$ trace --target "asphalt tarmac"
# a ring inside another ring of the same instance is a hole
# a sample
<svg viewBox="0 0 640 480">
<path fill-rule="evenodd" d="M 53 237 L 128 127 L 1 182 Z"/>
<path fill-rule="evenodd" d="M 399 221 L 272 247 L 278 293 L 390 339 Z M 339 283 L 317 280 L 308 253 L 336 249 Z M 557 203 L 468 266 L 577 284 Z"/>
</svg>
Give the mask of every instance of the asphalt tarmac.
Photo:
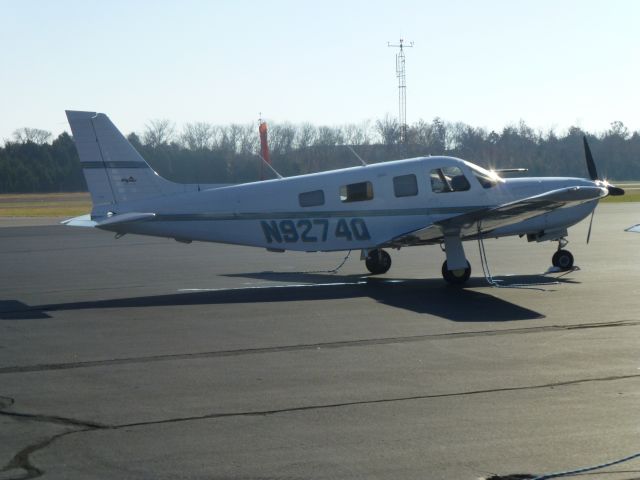
<svg viewBox="0 0 640 480">
<path fill-rule="evenodd" d="M 30 222 L 0 222 L 0 480 L 42 477 L 65 479 L 117 478 L 138 479 L 472 479 L 563 471 L 599 464 L 640 452 L 640 236 L 622 230 L 640 221 L 640 206 L 632 204 L 604 204 L 597 209 L 590 245 L 585 244 L 588 221 L 570 229 L 569 241 L 578 269 L 569 273 L 544 275 L 556 244 L 531 244 L 516 238 L 486 241 L 490 272 L 505 285 L 525 284 L 525 288 L 493 288 L 483 278 L 476 242 L 464 243 L 474 272 L 466 288 L 448 287 L 439 275 L 444 255 L 436 245 L 390 252 L 394 263 L 386 275 L 370 277 L 355 251 L 336 274 L 328 272 L 343 261 L 344 253 L 271 253 L 258 249 L 212 244 L 181 244 L 165 239 L 129 236 L 116 240 L 108 232 L 49 225 L 27 226 Z M 602 470 L 586 478 L 640 479 L 640 458 Z"/>
</svg>

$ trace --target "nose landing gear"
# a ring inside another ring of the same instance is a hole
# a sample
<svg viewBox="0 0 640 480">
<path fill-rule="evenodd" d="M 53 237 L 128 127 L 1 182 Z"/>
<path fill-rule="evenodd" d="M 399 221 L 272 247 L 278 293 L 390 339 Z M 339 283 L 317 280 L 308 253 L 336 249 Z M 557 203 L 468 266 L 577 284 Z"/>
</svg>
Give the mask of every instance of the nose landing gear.
<svg viewBox="0 0 640 480">
<path fill-rule="evenodd" d="M 558 241 L 558 247 L 557 251 L 553 254 L 552 259 L 552 265 L 564 271 L 570 270 L 574 264 L 574 258 L 570 251 L 563 249 L 569 242 L 564 238 L 559 238 Z"/>
</svg>

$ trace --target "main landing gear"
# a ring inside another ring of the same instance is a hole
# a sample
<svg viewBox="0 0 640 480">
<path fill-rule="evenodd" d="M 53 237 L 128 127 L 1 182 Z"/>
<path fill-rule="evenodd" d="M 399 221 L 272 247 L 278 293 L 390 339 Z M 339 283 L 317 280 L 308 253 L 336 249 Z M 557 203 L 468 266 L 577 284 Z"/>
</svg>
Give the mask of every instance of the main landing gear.
<svg viewBox="0 0 640 480">
<path fill-rule="evenodd" d="M 466 263 L 467 267 L 463 269 L 448 270 L 447 262 L 446 259 L 442 265 L 441 272 L 444 280 L 451 284 L 458 285 L 464 284 L 470 277 L 471 273 L 471 268 L 469 263 L 467 260 Z"/>
<path fill-rule="evenodd" d="M 371 274 L 383 274 L 387 272 L 391 266 L 391 258 L 389 254 L 385 251 L 381 249 L 375 249 L 369 251 L 365 259 L 365 263 L 366 267 Z"/>
<path fill-rule="evenodd" d="M 564 271 L 570 270 L 574 264 L 574 258 L 572 254 L 568 250 L 564 250 L 564 248 L 569 242 L 564 238 L 560 238 L 558 241 L 558 247 L 557 251 L 553 254 L 552 259 L 552 265 Z"/>
</svg>

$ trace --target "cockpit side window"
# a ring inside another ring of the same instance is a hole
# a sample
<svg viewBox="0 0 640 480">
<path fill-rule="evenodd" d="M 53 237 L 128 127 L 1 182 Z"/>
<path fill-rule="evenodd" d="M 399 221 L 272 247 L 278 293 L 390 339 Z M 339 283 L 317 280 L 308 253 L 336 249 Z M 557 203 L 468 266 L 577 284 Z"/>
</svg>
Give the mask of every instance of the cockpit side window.
<svg viewBox="0 0 640 480">
<path fill-rule="evenodd" d="M 430 170 L 430 177 L 431 185 L 433 193 L 444 193 L 462 191 L 470 190 L 470 184 L 460 168 L 456 166 L 449 166 Z"/>
</svg>

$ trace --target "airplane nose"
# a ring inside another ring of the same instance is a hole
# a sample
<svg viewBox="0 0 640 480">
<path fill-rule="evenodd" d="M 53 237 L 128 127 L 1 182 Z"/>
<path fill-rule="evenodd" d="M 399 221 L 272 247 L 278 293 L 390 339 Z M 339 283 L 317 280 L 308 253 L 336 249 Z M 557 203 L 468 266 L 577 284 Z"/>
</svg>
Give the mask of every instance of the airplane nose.
<svg viewBox="0 0 640 480">
<path fill-rule="evenodd" d="M 609 195 L 616 196 L 620 196 L 625 194 L 625 192 L 623 188 L 617 187 L 613 185 L 607 184 L 606 188 L 607 188 Z"/>
</svg>

